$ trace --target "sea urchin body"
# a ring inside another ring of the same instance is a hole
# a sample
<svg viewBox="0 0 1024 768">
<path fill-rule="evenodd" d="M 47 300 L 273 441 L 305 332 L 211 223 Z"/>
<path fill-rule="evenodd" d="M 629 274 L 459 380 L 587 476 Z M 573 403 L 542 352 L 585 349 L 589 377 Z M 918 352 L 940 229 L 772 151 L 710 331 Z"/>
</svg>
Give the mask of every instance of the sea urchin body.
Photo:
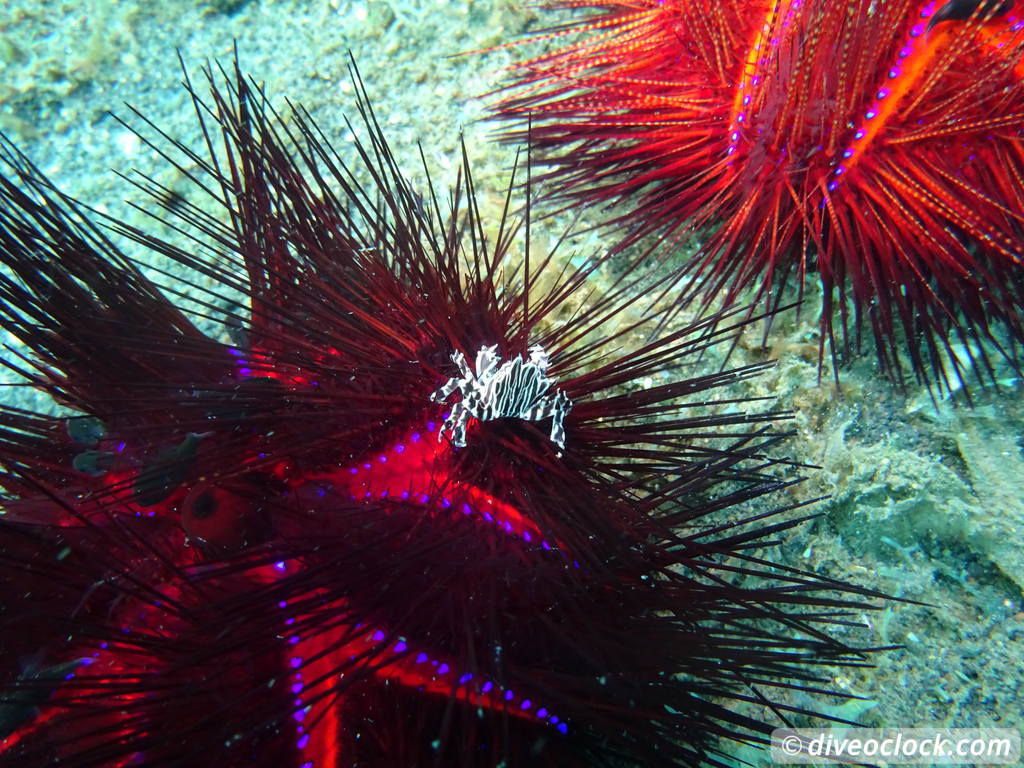
<svg viewBox="0 0 1024 768">
<path fill-rule="evenodd" d="M 114 221 L 112 228 L 212 280 L 192 294 L 206 315 L 224 315 L 227 298 L 243 294 L 230 343 L 202 334 L 87 217 L 5 143 L 0 212 L 0 322 L 29 349 L 12 366 L 76 414 L 60 419 L 7 406 L 0 413 L 3 514 L 0 526 L 1 755 L 5 764 L 85 766 L 507 766 L 693 765 L 714 761 L 717 737 L 762 740 L 770 727 L 733 710 L 738 702 L 771 703 L 776 686 L 818 691 L 821 663 L 862 664 L 861 657 L 830 635 L 848 608 L 863 609 L 866 591 L 766 562 L 763 549 L 802 519 L 790 502 L 765 503 L 793 481 L 780 477 L 774 414 L 713 407 L 714 389 L 758 372 L 762 366 L 686 379 L 672 373 L 726 333 L 721 315 L 621 353 L 659 314 L 641 312 L 636 287 L 595 290 L 601 258 L 579 267 L 514 257 L 515 227 L 505 215 L 488 238 L 465 171 L 446 214 L 430 192 L 424 201 L 403 179 L 365 100 L 360 172 L 349 170 L 304 112 L 280 123 L 260 90 L 235 70 L 206 102 L 192 91 L 208 145 L 205 156 L 169 139 L 165 153 L 210 196 L 220 215 L 144 180 L 138 184 L 164 203 L 163 218 L 193 238 L 186 249 Z M 639 319 L 610 332 L 607 323 L 631 314 Z M 454 402 L 462 414 L 442 430 Z"/>
<path fill-rule="evenodd" d="M 697 280 L 702 301 L 733 301 L 749 287 L 771 305 L 789 282 L 802 290 L 809 275 L 816 272 L 824 291 L 821 340 L 833 339 L 835 323 L 845 346 L 857 340 L 866 318 L 884 369 L 899 377 L 903 359 L 927 382 L 957 387 L 970 367 L 983 374 L 989 364 L 983 347 L 995 345 L 1013 363 L 1024 332 L 1024 13 L 1014 2 L 879 0 L 565 0 L 552 6 L 592 10 L 591 16 L 544 36 L 575 41 L 517 66 L 519 86 L 496 107 L 503 118 L 532 118 L 532 136 L 560 194 L 572 200 L 623 204 L 614 222 L 629 244 L 653 232 L 676 243 L 686 232 L 700 232 L 703 245 L 681 270 Z"/>
</svg>

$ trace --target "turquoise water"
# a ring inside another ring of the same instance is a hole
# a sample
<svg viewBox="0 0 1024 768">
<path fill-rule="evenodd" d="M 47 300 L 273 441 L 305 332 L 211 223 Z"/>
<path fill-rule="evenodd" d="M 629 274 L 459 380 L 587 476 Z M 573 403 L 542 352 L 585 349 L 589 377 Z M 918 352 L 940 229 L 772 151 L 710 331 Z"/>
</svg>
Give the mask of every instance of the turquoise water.
<svg viewBox="0 0 1024 768">
<path fill-rule="evenodd" d="M 816 316 L 813 306 L 777 322 L 764 348 L 756 334 L 737 352 L 736 363 L 777 357 L 780 365 L 740 393 L 776 397 L 779 407 L 795 411 L 789 450 L 796 461 L 817 466 L 796 493 L 801 498 L 829 496 L 816 507 L 824 517 L 789 534 L 779 555 L 784 561 L 929 605 L 894 604 L 864 619 L 866 628 L 849 641 L 905 648 L 876 657 L 877 670 L 832 671 L 832 684 L 868 700 L 835 705 L 834 713 L 869 725 L 1022 726 L 1021 671 L 1024 649 L 1024 459 L 1020 444 L 1024 414 L 1019 385 L 1009 378 L 1003 390 L 979 389 L 975 409 L 955 408 L 947 400 L 935 408 L 922 390 L 902 393 L 879 378 L 870 352 L 843 371 L 841 393 L 818 381 Z M 396 156 L 413 181 L 423 181 L 417 144 L 422 144 L 435 183 L 441 188 L 453 182 L 463 133 L 485 210 L 497 211 L 514 150 L 492 143 L 493 125 L 480 122 L 484 104 L 475 97 L 499 85 L 511 51 L 450 58 L 453 53 L 494 46 L 536 26 L 534 15 L 503 2 L 237 2 L 229 13 L 222 4 L 97 2 L 25 3 L 0 9 L 0 125 L 60 186 L 78 198 L 142 226 L 150 226 L 122 201 L 133 195 L 130 186 L 110 171 L 138 169 L 173 187 L 182 180 L 106 111 L 128 114 L 123 102 L 131 103 L 173 137 L 196 141 L 195 117 L 179 84 L 178 50 L 194 74 L 207 59 L 228 60 L 236 40 L 243 68 L 263 83 L 276 105 L 287 99 L 304 104 L 340 148 L 350 140 L 342 116 L 353 109 L 347 52 L 353 53 Z M 591 234 L 574 242 L 583 252 L 601 243 Z M 557 221 L 535 232 L 540 243 L 550 238 Z"/>
</svg>

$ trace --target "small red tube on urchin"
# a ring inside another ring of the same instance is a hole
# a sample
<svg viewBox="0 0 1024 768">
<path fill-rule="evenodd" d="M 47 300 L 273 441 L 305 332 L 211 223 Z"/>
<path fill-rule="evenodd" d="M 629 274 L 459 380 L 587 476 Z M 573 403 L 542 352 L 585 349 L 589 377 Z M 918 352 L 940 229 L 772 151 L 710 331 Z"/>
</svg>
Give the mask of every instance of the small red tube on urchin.
<svg viewBox="0 0 1024 768">
<path fill-rule="evenodd" d="M 765 364 L 680 380 L 675 371 L 717 341 L 728 343 L 745 325 L 724 312 L 621 352 L 629 335 L 644 337 L 664 315 L 649 297 L 659 278 L 634 263 L 614 289 L 595 288 L 606 255 L 577 266 L 513 253 L 516 226 L 507 208 L 487 238 L 466 164 L 446 210 L 431 189 L 421 198 L 401 175 L 356 75 L 363 130 L 351 169 L 301 109 L 285 123 L 237 65 L 221 79 L 208 69 L 209 99 L 187 83 L 208 148 L 205 156 L 161 134 L 221 214 L 143 179 L 137 185 L 166 206 L 161 214 L 194 235 L 185 248 L 115 220 L 107 225 L 178 264 L 176 291 L 188 281 L 208 313 L 241 293 L 245 309 L 222 311 L 232 342 L 211 339 L 141 274 L 113 240 L 6 142 L 0 158 L 0 324 L 26 347 L 14 368 L 77 414 L 60 418 L 0 407 L 0 483 L 6 515 L 0 522 L 0 687 L 11 708 L 0 722 L 0 755 L 7 763 L 85 766 L 557 766 L 713 764 L 720 740 L 765 741 L 772 725 L 751 720 L 732 706 L 754 696 L 781 711 L 805 711 L 774 692 L 819 689 L 816 665 L 865 663 L 863 654 L 827 634 L 847 611 L 871 608 L 870 591 L 764 561 L 763 547 L 808 517 L 772 495 L 791 485 L 786 463 L 768 458 L 783 436 L 774 426 L 784 413 L 712 405 L 721 387 L 758 374 Z"/>
</svg>

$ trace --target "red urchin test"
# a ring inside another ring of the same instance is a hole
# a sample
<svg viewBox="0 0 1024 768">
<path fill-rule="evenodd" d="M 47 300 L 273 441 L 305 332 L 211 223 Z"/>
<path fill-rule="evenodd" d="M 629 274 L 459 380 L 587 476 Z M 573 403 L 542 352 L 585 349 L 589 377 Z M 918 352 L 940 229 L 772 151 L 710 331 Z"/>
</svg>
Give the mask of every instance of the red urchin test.
<svg viewBox="0 0 1024 768">
<path fill-rule="evenodd" d="M 821 340 L 838 360 L 849 358 L 867 328 L 883 370 L 901 382 L 907 367 L 929 387 L 957 390 L 971 373 L 990 381 L 995 358 L 1019 370 L 1018 346 L 1024 336 L 1024 15 L 1013 0 L 842 0 L 591 0 L 550 2 L 550 9 L 583 9 L 583 17 L 541 34 L 556 50 L 513 66 L 515 82 L 494 109 L 503 120 L 531 119 L 531 135 L 556 199 L 613 208 L 608 220 L 624 248 L 655 234 L 650 250 L 664 255 L 692 236 L 700 242 L 695 255 L 682 260 L 680 302 L 727 303 L 752 295 L 772 307 L 792 286 L 801 297 L 811 280 L 821 283 Z"/>
<path fill-rule="evenodd" d="M 782 452 L 784 412 L 726 394 L 726 386 L 761 373 L 765 363 L 712 374 L 692 370 L 710 344 L 730 343 L 745 321 L 723 313 L 650 339 L 665 311 L 650 300 L 659 279 L 634 264 L 614 287 L 598 288 L 607 255 L 573 263 L 555 253 L 532 258 L 509 207 L 485 226 L 467 164 L 445 203 L 430 189 L 418 194 L 400 171 L 359 82 L 354 164 L 347 164 L 305 112 L 292 104 L 283 119 L 237 66 L 207 71 L 208 97 L 185 78 L 206 145 L 200 151 L 175 140 L 136 113 L 143 137 L 196 186 L 185 196 L 142 176 L 134 182 L 156 217 L 187 239 L 174 243 L 91 211 L 58 191 L 11 143 L 3 143 L 0 183 L 0 324 L 22 343 L 4 362 L 66 409 L 59 417 L 5 404 L 0 411 L 0 586 L 0 761 L 10 765 L 342 768 L 348 766 L 713 766 L 728 742 L 764 743 L 773 726 L 744 708 L 764 705 L 777 722 L 815 713 L 785 692 L 827 693 L 829 664 L 865 666 L 873 649 L 854 647 L 839 635 L 880 597 L 864 589 L 766 560 L 771 547 L 812 516 L 790 493 L 798 479 Z M 175 265 L 161 290 L 116 242 L 123 236 Z M 166 292 L 192 299 L 187 313 Z"/>
</svg>

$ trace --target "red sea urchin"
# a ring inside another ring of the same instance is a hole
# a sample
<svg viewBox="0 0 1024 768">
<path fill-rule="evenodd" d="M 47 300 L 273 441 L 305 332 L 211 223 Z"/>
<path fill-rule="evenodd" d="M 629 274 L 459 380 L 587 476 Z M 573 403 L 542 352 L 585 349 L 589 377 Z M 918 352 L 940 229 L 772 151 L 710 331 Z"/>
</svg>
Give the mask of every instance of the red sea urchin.
<svg viewBox="0 0 1024 768">
<path fill-rule="evenodd" d="M 916 376 L 928 383 L 956 389 L 969 369 L 989 379 L 992 371 L 983 344 L 996 347 L 1019 370 L 1018 347 L 1024 335 L 1024 10 L 1010 1 L 840 0 L 555 0 L 553 7 L 594 10 L 594 14 L 540 36 L 576 41 L 516 66 L 520 84 L 495 109 L 512 121 L 529 114 L 539 159 L 551 164 L 558 197 L 594 203 L 622 203 L 624 212 L 611 219 L 629 245 L 654 232 L 676 244 L 689 231 L 701 232 L 702 247 L 680 270 L 687 277 L 703 277 L 680 298 L 731 302 L 750 286 L 770 307 L 793 281 L 802 295 L 808 274 L 816 271 L 824 292 L 821 341 L 837 353 L 832 325 L 840 323 L 843 355 L 857 345 L 866 314 L 882 368 L 899 379 L 906 356 Z"/>
<path fill-rule="evenodd" d="M 772 691 L 826 689 L 816 664 L 863 664 L 862 656 L 828 634 L 869 592 L 764 560 L 763 549 L 806 517 L 760 503 L 792 482 L 779 478 L 773 413 L 712 412 L 708 401 L 719 386 L 757 374 L 761 366 L 638 387 L 631 385 L 672 370 L 730 333 L 698 323 L 620 356 L 617 349 L 659 315 L 654 311 L 612 333 L 604 325 L 644 306 L 635 285 L 603 292 L 592 286 L 602 261 L 556 268 L 554 256 L 514 266 L 512 221 L 503 216 L 492 239 L 486 237 L 466 168 L 445 215 L 431 193 L 424 202 L 402 177 L 360 88 L 366 140 L 356 143 L 361 171 L 351 171 L 300 109 L 286 126 L 237 67 L 205 102 L 188 84 L 208 145 L 204 156 L 171 139 L 165 153 L 222 211 L 219 217 L 148 180 L 138 183 L 164 205 L 163 219 L 190 238 L 187 250 L 115 221 L 112 228 L 209 279 L 213 287 L 192 286 L 204 314 L 218 316 L 226 298 L 242 293 L 248 306 L 231 317 L 233 345 L 205 336 L 72 201 L 59 193 L 11 146 L 4 143 L 0 235 L 2 322 L 30 351 L 9 364 L 78 415 L 56 418 L 7 406 L 0 412 L 3 518 L 0 522 L 0 685 L 3 764 L 85 766 L 560 766 L 716 764 L 717 737 L 761 741 L 770 727 L 733 710 L 743 701 L 792 712 Z"/>
</svg>

